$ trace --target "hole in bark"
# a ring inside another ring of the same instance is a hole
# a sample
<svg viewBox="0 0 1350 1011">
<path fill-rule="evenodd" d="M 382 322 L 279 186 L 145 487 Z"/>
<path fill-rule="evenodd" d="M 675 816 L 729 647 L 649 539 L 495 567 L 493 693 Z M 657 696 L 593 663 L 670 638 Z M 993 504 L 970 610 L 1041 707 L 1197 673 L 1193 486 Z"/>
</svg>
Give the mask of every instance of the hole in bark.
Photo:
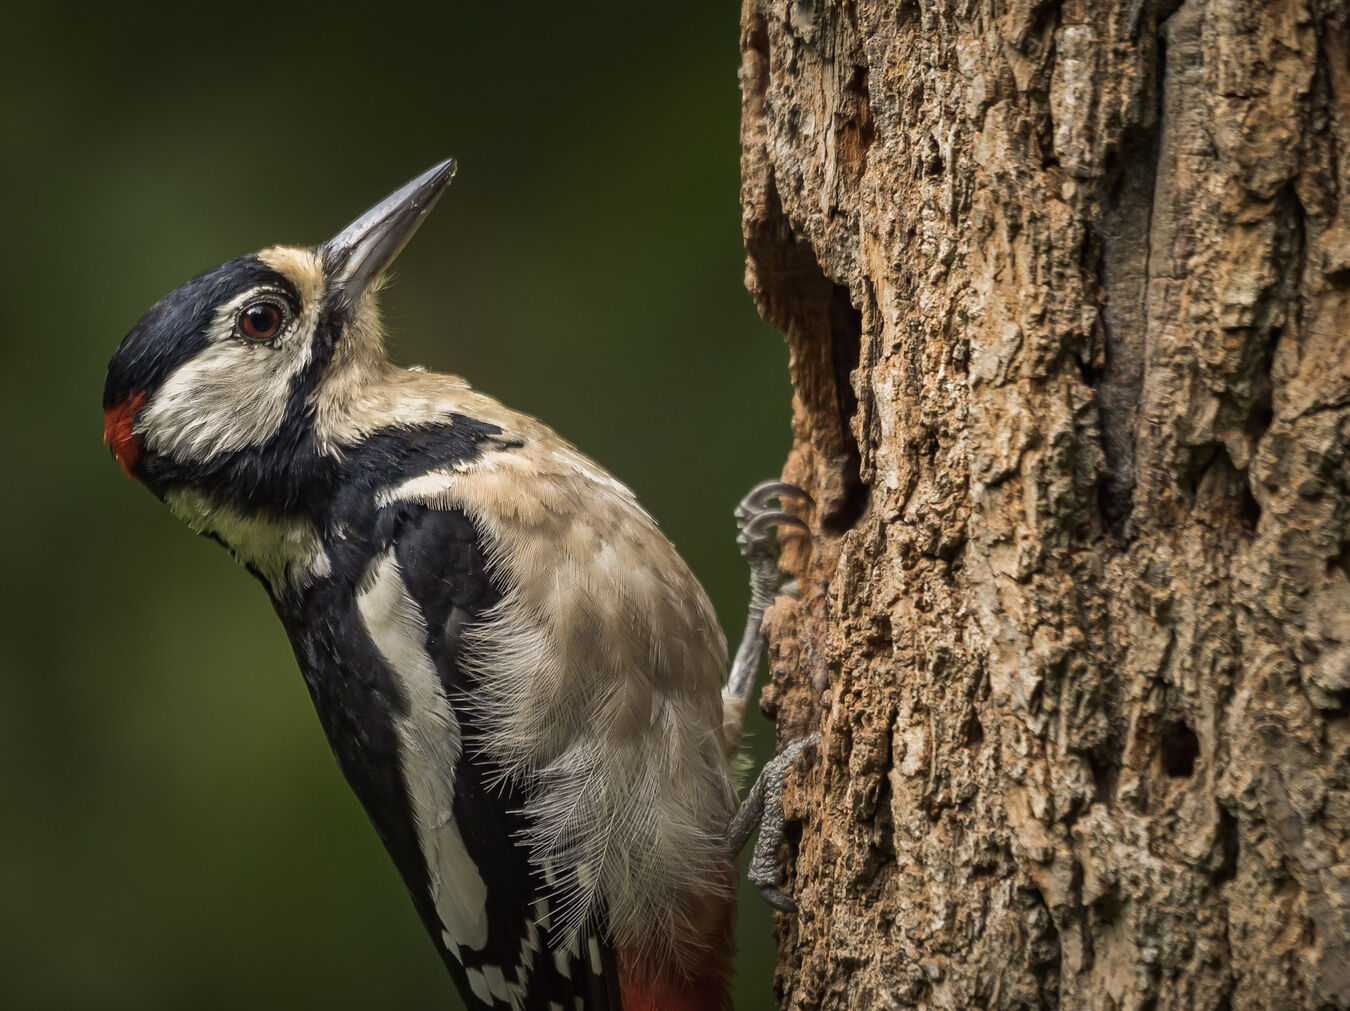
<svg viewBox="0 0 1350 1011">
<path fill-rule="evenodd" d="M 965 744 L 970 747 L 977 747 L 984 742 L 985 736 L 982 725 L 977 715 L 971 712 L 961 728 L 962 738 Z"/>
<path fill-rule="evenodd" d="M 1101 803 L 1110 807 L 1118 774 L 1118 768 L 1106 754 L 1093 751 L 1086 754 L 1095 789 L 1092 798 L 1092 803 Z"/>
<path fill-rule="evenodd" d="M 1259 441 L 1269 428 L 1273 420 L 1272 391 L 1272 385 L 1268 380 L 1268 375 L 1267 380 L 1263 385 L 1262 393 L 1250 413 L 1248 430 L 1253 443 Z M 1267 370 L 1273 360 L 1273 353 L 1268 355 Z"/>
<path fill-rule="evenodd" d="M 1206 443 L 1202 445 L 1188 447 L 1179 454 L 1178 469 L 1176 475 L 1177 488 L 1183 500 L 1189 504 L 1193 505 L 1202 479 L 1221 448 L 1216 443 Z"/>
<path fill-rule="evenodd" d="M 845 458 L 842 462 L 844 495 L 835 508 L 822 515 L 822 526 L 840 532 L 853 528 L 867 506 L 867 493 L 860 476 L 861 457 L 851 422 L 858 409 L 858 400 L 852 384 L 852 373 L 858 368 L 862 337 L 862 314 L 852 303 L 848 288 L 842 285 L 833 285 L 829 304 L 828 317 L 831 358 L 833 365 L 840 431 L 844 442 Z"/>
<path fill-rule="evenodd" d="M 1187 778 L 1193 775 L 1195 764 L 1199 754 L 1199 741 L 1197 735 L 1185 722 L 1175 721 L 1165 724 L 1161 732 L 1160 753 L 1163 770 L 1171 778 Z"/>
<path fill-rule="evenodd" d="M 843 91 L 844 102 L 836 119 L 836 150 L 839 162 L 853 169 L 855 183 L 865 170 L 869 149 L 875 138 L 875 128 L 870 108 L 870 98 L 867 67 L 855 65 Z"/>
<path fill-rule="evenodd" d="M 1337 568 L 1348 579 L 1350 579 L 1350 542 L 1343 545 L 1340 553 L 1327 561 L 1327 576 L 1335 575 Z"/>
<path fill-rule="evenodd" d="M 852 422 L 860 407 L 852 385 L 852 374 L 859 366 L 862 347 L 863 313 L 852 304 L 848 287 L 835 283 L 825 274 L 810 240 L 795 230 L 783 206 L 773 173 L 766 177 L 762 213 L 746 217 L 746 249 L 752 263 L 748 275 L 761 315 L 784 332 L 792 348 L 792 376 L 819 465 L 833 472 L 819 474 L 812 492 L 817 494 L 819 523 L 826 533 L 837 535 L 853 527 L 867 507 L 868 493 L 861 476 L 861 457 Z"/>
<path fill-rule="evenodd" d="M 1079 361 L 1080 374 L 1085 384 L 1091 386 L 1095 384 L 1097 380 L 1097 373 L 1091 360 L 1082 357 Z"/>
<path fill-rule="evenodd" d="M 1026 138 L 1028 154 L 1038 150 L 1040 154 L 1039 165 L 1042 171 L 1049 173 L 1062 167 L 1054 145 L 1054 124 L 1050 109 L 1049 94 L 1041 88 L 1033 88 L 1028 91 L 1026 96 L 1032 117 L 1031 124 L 1031 136 Z"/>
<path fill-rule="evenodd" d="M 1215 882 L 1222 883 L 1232 880 L 1236 876 L 1239 851 L 1239 838 L 1237 820 L 1226 808 L 1220 807 L 1218 825 L 1216 831 L 1216 844 L 1219 850 L 1219 863 L 1214 873 Z"/>
<path fill-rule="evenodd" d="M 1113 885 L 1093 902 L 1091 908 L 1095 922 L 1097 927 L 1108 926 L 1121 920 L 1125 907 L 1124 903 L 1117 886 Z"/>
<path fill-rule="evenodd" d="M 1133 531 L 1131 522 L 1133 511 L 1133 480 L 1121 481 L 1114 475 L 1109 473 L 1098 485 L 1097 494 L 1100 511 L 1109 531 L 1119 540 L 1127 542 L 1133 539 Z"/>
<path fill-rule="evenodd" d="M 945 163 L 936 138 L 930 134 L 924 138 L 924 146 L 921 167 L 923 174 L 927 176 L 936 176 L 941 175 L 945 167 Z"/>
<path fill-rule="evenodd" d="M 1256 531 L 1261 514 L 1261 507 L 1252 492 L 1249 484 L 1244 478 L 1241 482 L 1238 498 L 1238 514 L 1240 522 L 1244 529 L 1251 533 Z"/>
<path fill-rule="evenodd" d="M 1212 526 L 1224 522 L 1236 524 L 1249 533 L 1254 532 L 1259 522 L 1261 509 L 1251 490 L 1245 468 L 1239 469 L 1233 462 L 1228 450 L 1221 444 L 1210 444 L 1193 448 L 1177 478 L 1178 489 L 1196 515 L 1205 517 Z"/>
</svg>

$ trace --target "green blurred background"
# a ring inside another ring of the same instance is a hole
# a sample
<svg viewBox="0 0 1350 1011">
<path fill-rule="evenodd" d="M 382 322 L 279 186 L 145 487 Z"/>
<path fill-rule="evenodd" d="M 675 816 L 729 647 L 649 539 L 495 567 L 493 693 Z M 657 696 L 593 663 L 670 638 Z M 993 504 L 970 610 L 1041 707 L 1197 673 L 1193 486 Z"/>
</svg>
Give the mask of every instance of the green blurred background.
<svg viewBox="0 0 1350 1011">
<path fill-rule="evenodd" d="M 744 611 L 744 570 L 734 547 L 730 508 L 752 481 L 778 473 L 790 439 L 785 347 L 744 294 L 738 202 L 737 5 L 604 3 L 399 7 L 393 3 L 332 4 L 307 10 L 238 5 L 139 7 L 54 4 L 10 8 L 0 49 L 5 238 L 2 406 L 10 466 L 3 511 L 3 653 L 0 665 L 0 1008 L 455 1008 L 457 1002 L 395 874 L 329 755 L 286 641 L 261 589 L 214 544 L 194 536 L 121 474 L 100 443 L 103 369 L 118 340 L 155 299 L 202 269 L 272 242 L 319 242 L 389 190 L 450 153 L 462 164 L 451 190 L 405 254 L 385 303 L 398 358 L 469 376 L 477 386 L 548 421 L 635 488 L 706 584 L 734 640 Z M 737 1007 L 769 1008 L 773 949 L 764 905 L 742 893 Z M 757 760 L 772 747 L 772 727 L 753 716 Z"/>
</svg>

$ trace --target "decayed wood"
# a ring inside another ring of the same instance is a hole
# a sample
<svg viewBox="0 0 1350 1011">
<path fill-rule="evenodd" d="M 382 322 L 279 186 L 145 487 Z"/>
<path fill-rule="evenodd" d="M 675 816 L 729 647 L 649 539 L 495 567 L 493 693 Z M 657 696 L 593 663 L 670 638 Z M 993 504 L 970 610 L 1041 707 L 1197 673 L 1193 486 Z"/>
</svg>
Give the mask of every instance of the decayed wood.
<svg viewBox="0 0 1350 1011">
<path fill-rule="evenodd" d="M 802 832 L 788 865 L 800 915 L 779 920 L 783 1007 L 1350 1007 L 1350 64 L 1350 18 L 1333 0 L 840 3 L 746 0 L 742 18 L 743 193 L 748 289 L 791 346 L 795 444 L 785 474 L 817 497 L 814 546 L 786 545 L 785 562 L 803 590 L 771 611 L 772 684 L 764 699 L 784 740 L 823 728 L 822 754 L 791 777 L 787 806 Z"/>
</svg>

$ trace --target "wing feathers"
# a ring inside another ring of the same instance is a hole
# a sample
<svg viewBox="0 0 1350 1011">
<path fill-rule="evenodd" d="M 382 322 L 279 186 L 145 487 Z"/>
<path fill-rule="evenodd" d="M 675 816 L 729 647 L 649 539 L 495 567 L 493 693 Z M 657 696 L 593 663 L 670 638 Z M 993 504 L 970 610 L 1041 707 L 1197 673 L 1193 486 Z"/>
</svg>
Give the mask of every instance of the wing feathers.
<svg viewBox="0 0 1350 1011">
<path fill-rule="evenodd" d="M 464 512 L 405 506 L 392 544 L 365 599 L 383 603 L 381 615 L 366 618 L 386 660 L 397 666 L 396 679 L 410 683 L 406 693 L 412 710 L 401 719 L 420 728 L 405 740 L 425 753 L 445 752 L 428 738 L 437 731 L 456 738 L 454 779 L 431 787 L 431 804 L 442 803 L 438 788 L 453 791 L 440 819 L 438 838 L 421 831 L 441 949 L 467 1000 L 483 1008 L 529 1011 L 554 1005 L 597 1011 L 620 1008 L 617 961 L 612 945 L 587 922 L 578 930 L 552 905 L 557 891 L 530 860 L 526 796 L 475 743 L 481 735 L 480 715 L 469 702 L 480 688 L 479 673 L 463 664 L 464 638 L 500 598 L 500 591 L 489 576 L 477 530 Z M 437 773 L 436 766 L 419 767 L 414 756 L 403 755 L 405 775 L 415 803 L 427 804 L 428 787 L 418 784 Z M 424 670 L 436 674 L 435 692 L 426 691 Z M 477 905 L 480 919 L 471 918 L 467 905 Z M 397 588 L 388 590 L 384 581 L 397 579 Z M 464 929 L 478 921 L 485 931 Z M 424 811 L 418 822 L 436 821 Z"/>
</svg>

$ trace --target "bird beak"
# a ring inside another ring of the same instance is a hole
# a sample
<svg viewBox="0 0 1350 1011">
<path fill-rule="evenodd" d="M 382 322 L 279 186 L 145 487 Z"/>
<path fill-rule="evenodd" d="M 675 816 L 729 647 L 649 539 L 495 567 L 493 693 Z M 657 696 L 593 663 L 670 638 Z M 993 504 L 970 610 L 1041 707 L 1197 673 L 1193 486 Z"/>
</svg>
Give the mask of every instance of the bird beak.
<svg viewBox="0 0 1350 1011">
<path fill-rule="evenodd" d="M 379 278 L 401 251 L 429 213 L 457 170 L 455 159 L 447 159 L 409 182 L 366 211 L 322 247 L 321 254 L 335 304 L 345 308 L 353 307 L 374 280 Z"/>
</svg>

